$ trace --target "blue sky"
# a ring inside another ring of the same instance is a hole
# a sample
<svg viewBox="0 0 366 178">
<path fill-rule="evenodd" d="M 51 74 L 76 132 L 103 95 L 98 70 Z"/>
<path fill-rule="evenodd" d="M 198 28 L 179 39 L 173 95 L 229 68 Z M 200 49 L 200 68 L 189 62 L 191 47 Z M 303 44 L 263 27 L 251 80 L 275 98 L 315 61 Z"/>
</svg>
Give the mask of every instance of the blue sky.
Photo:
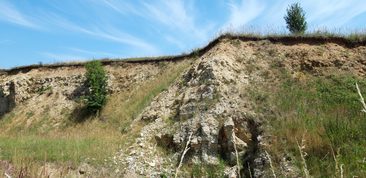
<svg viewBox="0 0 366 178">
<path fill-rule="evenodd" d="M 108 57 L 113 58 L 135 57 L 179 54 L 202 46 L 224 31 L 286 32 L 283 16 L 288 5 L 297 1 L 289 0 L 144 0 L 28 0 L 0 0 L 0 68 L 8 68 L 16 66 L 40 63 L 49 63 L 65 61 L 83 60 Z M 366 0 L 304 0 L 300 2 L 305 10 L 310 30 L 322 29 L 326 28 L 337 31 L 357 31 L 364 30 L 366 26 Z"/>
</svg>

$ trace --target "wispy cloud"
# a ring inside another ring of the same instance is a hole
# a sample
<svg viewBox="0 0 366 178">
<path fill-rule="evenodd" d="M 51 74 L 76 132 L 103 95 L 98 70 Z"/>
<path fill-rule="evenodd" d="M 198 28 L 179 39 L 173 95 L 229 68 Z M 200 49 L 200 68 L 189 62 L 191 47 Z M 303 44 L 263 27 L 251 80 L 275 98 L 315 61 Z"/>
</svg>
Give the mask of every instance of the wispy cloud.
<svg viewBox="0 0 366 178">
<path fill-rule="evenodd" d="M 168 28 L 174 29 L 190 35 L 201 40 L 206 40 L 208 37 L 208 32 L 213 29 L 214 24 L 204 24 L 201 26 L 197 25 L 197 18 L 193 8 L 194 6 L 189 5 L 190 1 L 176 0 L 171 0 L 169 1 L 158 1 L 154 3 L 143 3 L 147 13 L 145 15 L 146 18 L 160 23 L 164 25 Z"/>
<path fill-rule="evenodd" d="M 193 18 L 190 16 L 188 16 L 187 11 L 184 6 L 183 2 L 179 0 L 173 0 L 171 1 L 160 1 L 159 3 L 153 4 L 144 3 L 145 8 L 148 10 L 148 14 L 149 18 L 153 19 L 159 22 L 172 27 L 179 28 L 183 28 L 183 27 L 187 28 L 192 28 L 194 25 Z"/>
<path fill-rule="evenodd" d="M 267 28 L 269 24 L 274 29 L 285 27 L 285 22 L 283 18 L 289 5 L 298 1 L 290 0 L 260 1 L 251 0 L 232 0 L 228 3 L 229 11 L 229 18 L 222 28 L 225 30 L 235 30 L 249 24 L 250 25 L 254 24 L 258 25 L 262 28 Z M 307 21 L 311 30 L 318 27 L 325 27 L 331 29 L 338 28 L 350 22 L 354 18 L 363 13 L 366 13 L 366 6 L 364 0 L 321 0 L 323 1 L 315 0 L 300 1 L 300 2 L 306 12 Z"/>
<path fill-rule="evenodd" d="M 39 26 L 31 20 L 28 16 L 23 14 L 15 8 L 12 4 L 8 3 L 5 1 L 1 1 L 0 4 L 0 20 L 9 22 L 15 24 L 20 25 L 25 27 L 34 28 L 39 28 Z"/>
<path fill-rule="evenodd" d="M 130 4 L 126 2 L 121 3 L 120 1 L 110 0 L 105 0 L 104 3 L 106 5 L 117 12 L 126 15 L 126 12 L 130 12 L 130 17 L 133 16 L 142 18 L 151 22 L 153 29 L 156 29 L 156 33 L 160 33 L 162 26 L 163 26 L 165 34 L 162 34 L 167 42 L 177 46 L 179 48 L 186 46 L 182 44 L 189 39 L 195 39 L 199 41 L 207 41 L 211 33 L 214 29 L 215 24 L 211 23 L 203 23 L 197 19 L 194 7 L 194 1 L 188 0 L 168 0 L 170 1 L 161 0 L 145 2 Z M 171 34 L 180 34 L 179 37 Z"/>
<path fill-rule="evenodd" d="M 18 10 L 11 4 L 1 0 L 0 5 L 0 20 L 6 21 L 12 23 L 31 28 L 40 29 L 45 29 L 49 31 L 50 27 L 53 25 L 57 26 L 69 31 L 72 31 L 84 34 L 101 39 L 115 42 L 139 48 L 145 54 L 153 55 L 160 54 L 160 51 L 153 45 L 140 38 L 134 36 L 117 29 L 111 25 L 98 26 L 96 25 L 77 24 L 73 22 L 69 21 L 65 18 L 53 12 L 49 12 L 44 10 L 40 10 L 30 15 L 26 15 L 22 13 Z M 113 7 L 108 1 L 104 1 L 109 4 Z"/>
<path fill-rule="evenodd" d="M 190 30 L 194 25 L 194 17 L 187 12 L 188 11 L 185 5 L 185 1 L 179 0 L 171 0 L 167 1 L 161 0 L 145 2 L 130 4 L 130 3 L 113 0 L 102 0 L 101 3 L 119 13 L 125 15 L 136 15 L 153 21 L 158 22 L 173 28 L 185 29 L 189 28 Z"/>
<path fill-rule="evenodd" d="M 122 1 L 110 0 L 102 0 L 100 1 L 98 0 L 97 3 L 101 3 L 106 6 L 112 9 L 121 14 L 126 15 L 131 15 L 131 13 L 136 15 L 143 16 L 143 14 L 141 10 L 139 10 L 130 4 L 127 3 Z"/>
<path fill-rule="evenodd" d="M 94 25 L 82 25 L 76 24 L 56 14 L 48 13 L 48 18 L 44 18 L 43 22 L 44 21 L 50 24 L 56 25 L 58 27 L 62 28 L 66 30 L 75 32 L 88 35 L 97 38 L 115 42 L 139 48 L 143 52 L 147 53 L 151 55 L 159 54 L 161 52 L 155 46 L 149 43 L 142 39 L 129 34 L 119 30 L 112 26 L 108 25 L 103 25 L 98 26 Z"/>
<path fill-rule="evenodd" d="M 89 29 L 73 24 L 69 24 L 64 26 L 62 26 L 79 32 L 80 32 L 96 37 L 116 42 L 133 46 L 140 48 L 141 51 L 144 51 L 149 53 L 153 55 L 156 54 L 160 53 L 158 49 L 153 45 L 147 42 L 142 39 L 123 32 L 116 29 L 112 27 L 102 29 L 98 27 L 96 27 Z"/>
<path fill-rule="evenodd" d="M 241 0 L 238 4 L 238 2 L 231 1 L 228 5 L 230 10 L 230 15 L 228 21 L 224 24 L 223 29 L 232 28 L 234 29 L 232 30 L 236 30 L 246 24 L 258 17 L 263 11 L 265 9 L 265 5 L 263 2 L 255 0 Z"/>
<path fill-rule="evenodd" d="M 307 14 L 309 22 L 314 24 L 326 26 L 331 27 L 339 27 L 345 24 L 355 17 L 361 14 L 366 12 L 366 6 L 364 0 L 324 0 L 320 1 L 314 0 L 309 0 L 302 3 L 307 11 Z"/>
</svg>

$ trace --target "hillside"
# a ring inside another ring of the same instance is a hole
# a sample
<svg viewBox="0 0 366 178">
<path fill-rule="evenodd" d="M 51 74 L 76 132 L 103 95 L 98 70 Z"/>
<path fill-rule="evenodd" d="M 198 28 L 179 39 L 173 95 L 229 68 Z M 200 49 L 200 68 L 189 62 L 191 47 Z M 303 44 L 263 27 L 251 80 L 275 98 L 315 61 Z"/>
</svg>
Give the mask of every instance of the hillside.
<svg viewBox="0 0 366 178">
<path fill-rule="evenodd" d="M 189 148 L 184 157 L 178 176 L 183 177 L 235 177 L 239 166 L 241 177 L 269 177 L 275 175 L 279 177 L 304 177 L 307 172 L 314 177 L 349 176 L 366 176 L 364 159 L 366 155 L 366 122 L 355 86 L 357 81 L 363 93 L 366 93 L 366 40 L 350 40 L 344 37 L 280 37 L 259 37 L 223 35 L 201 49 L 186 55 L 168 57 L 121 60 L 103 60 L 104 67 L 108 74 L 108 102 L 98 116 L 86 115 L 82 108 L 81 98 L 85 92 L 83 63 L 77 63 L 18 67 L 0 72 L 0 170 L 12 176 L 45 177 L 79 176 L 108 177 L 172 177 L 175 173 L 185 148 Z"/>
</svg>

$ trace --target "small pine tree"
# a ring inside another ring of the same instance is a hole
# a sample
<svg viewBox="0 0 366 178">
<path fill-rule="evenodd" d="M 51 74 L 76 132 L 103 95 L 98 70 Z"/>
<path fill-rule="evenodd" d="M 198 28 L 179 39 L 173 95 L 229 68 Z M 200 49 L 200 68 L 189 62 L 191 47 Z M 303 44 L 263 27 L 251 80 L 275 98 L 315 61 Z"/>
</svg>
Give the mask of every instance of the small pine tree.
<svg viewBox="0 0 366 178">
<path fill-rule="evenodd" d="M 307 28 L 307 23 L 305 19 L 305 13 L 299 3 L 294 3 L 287 8 L 287 13 L 285 17 L 284 18 L 286 22 L 288 30 L 292 33 L 295 34 L 304 34 Z"/>
<path fill-rule="evenodd" d="M 86 75 L 85 73 L 86 81 L 86 85 L 88 89 L 85 99 L 86 105 L 88 110 L 92 112 L 96 112 L 100 110 L 102 108 L 106 101 L 107 89 L 106 90 L 107 84 L 107 78 L 105 70 L 104 70 L 100 61 L 93 61 L 86 63 L 85 67 L 86 69 Z"/>
</svg>

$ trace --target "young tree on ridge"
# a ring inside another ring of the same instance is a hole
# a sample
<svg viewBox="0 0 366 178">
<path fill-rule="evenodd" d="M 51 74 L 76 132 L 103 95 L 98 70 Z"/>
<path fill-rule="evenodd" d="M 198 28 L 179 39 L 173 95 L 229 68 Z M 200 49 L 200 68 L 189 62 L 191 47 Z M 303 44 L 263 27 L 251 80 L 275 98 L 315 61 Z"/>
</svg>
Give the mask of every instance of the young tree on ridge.
<svg viewBox="0 0 366 178">
<path fill-rule="evenodd" d="M 307 28 L 307 23 L 305 17 L 305 13 L 299 3 L 294 3 L 287 8 L 287 13 L 284 18 L 286 22 L 288 30 L 293 34 L 304 34 Z"/>
</svg>

